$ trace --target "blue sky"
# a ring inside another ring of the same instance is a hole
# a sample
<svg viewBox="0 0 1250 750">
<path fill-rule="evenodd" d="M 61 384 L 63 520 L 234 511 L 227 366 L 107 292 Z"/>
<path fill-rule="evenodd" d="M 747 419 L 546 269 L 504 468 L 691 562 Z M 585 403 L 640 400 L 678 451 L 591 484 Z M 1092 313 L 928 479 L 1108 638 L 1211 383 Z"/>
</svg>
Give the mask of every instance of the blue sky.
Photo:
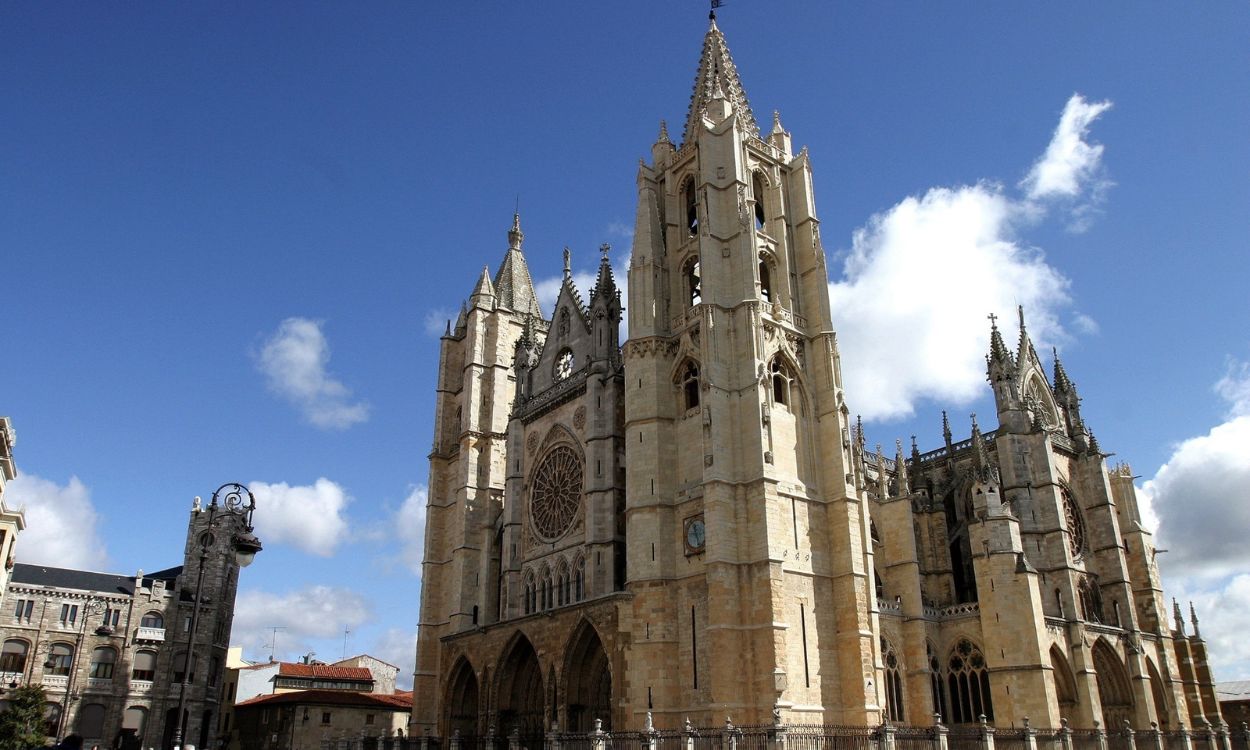
<svg viewBox="0 0 1250 750">
<path fill-rule="evenodd" d="M 550 3 L 3 4 L 0 11 L 0 282 L 5 302 L 0 410 L 15 421 L 20 478 L 9 497 L 29 510 L 19 560 L 129 572 L 177 563 L 191 500 L 233 480 L 258 490 L 257 528 L 267 548 L 243 577 L 235 640 L 252 657 L 269 655 L 270 627 L 280 627 L 276 656 L 338 658 L 365 650 L 409 668 L 419 592 L 420 519 L 430 442 L 438 335 L 482 270 L 500 262 L 518 200 L 534 277 L 556 279 L 567 244 L 578 272 L 591 273 L 603 241 L 623 269 L 632 231 L 637 159 L 648 154 L 662 117 L 680 134 L 707 20 L 702 2 Z M 1250 614 L 1249 510 L 1243 500 L 1250 475 L 1250 312 L 1246 300 L 1250 203 L 1250 69 L 1244 41 L 1250 10 L 1244 3 L 872 4 L 732 1 L 719 16 L 757 118 L 766 125 L 773 109 L 811 157 L 843 355 L 852 410 L 865 413 L 869 444 L 917 435 L 922 450 L 939 445 L 941 408 L 964 435 L 970 411 L 993 424 L 980 364 L 991 310 L 1007 318 L 1023 303 L 1038 344 L 1058 347 L 1102 448 L 1131 463 L 1164 526 L 1159 539 L 1170 592 L 1195 599 L 1217 659 L 1217 679 L 1250 678 L 1250 646 L 1233 635 Z M 1028 176 L 1041 164 L 1066 164 L 1068 188 L 1043 191 Z"/>
</svg>

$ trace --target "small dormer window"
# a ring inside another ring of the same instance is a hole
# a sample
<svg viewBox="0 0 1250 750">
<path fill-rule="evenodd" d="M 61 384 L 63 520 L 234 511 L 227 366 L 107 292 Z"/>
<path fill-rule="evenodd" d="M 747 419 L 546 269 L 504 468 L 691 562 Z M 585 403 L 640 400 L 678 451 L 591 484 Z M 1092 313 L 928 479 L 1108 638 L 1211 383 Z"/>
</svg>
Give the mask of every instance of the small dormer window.
<svg viewBox="0 0 1250 750">
<path fill-rule="evenodd" d="M 556 381 L 561 381 L 567 378 L 572 374 L 574 366 L 574 356 L 570 349 L 564 349 L 557 357 L 554 366 L 554 370 L 553 374 Z"/>
</svg>

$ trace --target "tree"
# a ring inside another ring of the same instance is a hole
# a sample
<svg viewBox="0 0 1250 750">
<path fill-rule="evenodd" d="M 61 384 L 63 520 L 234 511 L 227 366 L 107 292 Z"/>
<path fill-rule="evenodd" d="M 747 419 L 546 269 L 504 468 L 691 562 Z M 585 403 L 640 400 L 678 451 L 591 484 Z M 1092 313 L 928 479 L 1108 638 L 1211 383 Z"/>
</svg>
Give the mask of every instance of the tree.
<svg viewBox="0 0 1250 750">
<path fill-rule="evenodd" d="M 43 687 L 35 685 L 27 685 L 10 690 L 7 695 L 7 709 L 0 713 L 0 750 L 23 750 L 44 745 L 46 740 L 44 732 L 45 726 L 44 716 L 46 699 Z"/>
</svg>

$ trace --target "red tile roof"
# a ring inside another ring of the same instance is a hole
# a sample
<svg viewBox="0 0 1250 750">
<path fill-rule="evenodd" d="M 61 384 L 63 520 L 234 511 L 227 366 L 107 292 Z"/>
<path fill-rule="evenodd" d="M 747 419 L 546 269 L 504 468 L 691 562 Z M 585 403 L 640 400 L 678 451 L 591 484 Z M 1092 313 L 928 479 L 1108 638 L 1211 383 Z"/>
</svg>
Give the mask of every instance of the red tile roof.
<svg viewBox="0 0 1250 750">
<path fill-rule="evenodd" d="M 278 676 L 373 682 L 372 674 L 367 668 L 359 667 L 343 667 L 327 665 L 280 662 Z"/>
<path fill-rule="evenodd" d="M 410 710 L 412 706 L 412 692 L 404 694 L 378 694 L 348 691 L 330 690 L 303 690 L 290 692 L 258 696 L 239 703 L 235 708 L 262 705 L 271 705 L 304 704 L 353 707 L 371 707 L 396 710 Z"/>
</svg>

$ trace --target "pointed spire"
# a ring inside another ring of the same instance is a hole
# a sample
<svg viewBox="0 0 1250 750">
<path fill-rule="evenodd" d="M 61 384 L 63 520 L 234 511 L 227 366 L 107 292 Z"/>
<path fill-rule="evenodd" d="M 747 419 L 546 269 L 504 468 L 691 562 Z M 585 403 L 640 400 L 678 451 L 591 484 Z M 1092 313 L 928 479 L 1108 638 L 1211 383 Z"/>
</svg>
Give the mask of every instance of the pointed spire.
<svg viewBox="0 0 1250 750">
<path fill-rule="evenodd" d="M 467 303 L 462 300 L 462 304 L 453 330 L 458 335 L 465 330 L 467 323 Z"/>
<path fill-rule="evenodd" d="M 877 482 L 878 498 L 883 500 L 889 496 L 888 480 L 881 443 L 877 443 L 876 448 L 877 474 Z"/>
<path fill-rule="evenodd" d="M 855 432 L 856 438 L 856 443 L 862 455 L 865 444 L 865 434 L 861 415 L 857 415 L 856 420 L 856 427 Z"/>
<path fill-rule="evenodd" d="M 1070 393 L 1075 395 L 1076 390 L 1074 385 L 1068 376 L 1063 366 L 1057 351 L 1057 347 L 1052 347 L 1052 351 L 1054 363 L 1053 378 L 1054 388 L 1055 394 L 1065 394 Z"/>
<path fill-rule="evenodd" d="M 896 470 L 897 492 L 897 496 L 906 496 L 911 493 L 908 473 L 905 460 L 903 454 L 903 448 L 901 440 L 896 440 Z"/>
<path fill-rule="evenodd" d="M 1199 623 L 1192 600 L 1189 604 L 1191 619 L 1193 630 L 1193 637 L 1200 640 L 1201 638 L 1199 627 Z"/>
<path fill-rule="evenodd" d="M 713 14 L 704 42 L 683 136 L 683 142 L 689 142 L 701 128 L 703 112 L 720 91 L 722 96 L 730 102 L 747 133 L 758 136 L 759 130 L 723 35 L 717 26 Z"/>
<path fill-rule="evenodd" d="M 492 303 L 495 296 L 495 290 L 490 277 L 489 266 L 484 266 L 480 277 L 469 299 L 476 305 L 479 301 L 486 304 L 489 299 Z"/>
<path fill-rule="evenodd" d="M 514 212 L 514 219 L 508 234 L 509 247 L 494 280 L 494 288 L 499 306 L 530 315 L 541 316 L 541 311 L 522 249 L 524 235 L 520 226 L 519 212 Z"/>
<path fill-rule="evenodd" d="M 997 315 L 991 313 L 988 317 L 991 321 L 991 342 L 989 359 L 991 366 L 995 364 L 1010 366 L 1011 362 L 1011 355 L 1004 342 L 1001 333 L 997 327 L 996 323 Z"/>
<path fill-rule="evenodd" d="M 611 248 L 609 244 L 605 243 L 600 246 L 601 258 L 595 285 L 590 294 L 592 303 L 602 294 L 609 302 L 619 294 L 616 286 L 609 256 Z"/>
<path fill-rule="evenodd" d="M 976 413 L 971 413 L 972 431 L 971 443 L 972 441 L 974 465 L 978 470 L 985 471 L 990 468 L 990 462 L 987 446 L 976 419 Z"/>
<path fill-rule="evenodd" d="M 773 126 L 770 135 L 774 135 L 783 134 L 785 131 L 781 123 L 779 112 L 779 110 L 773 110 Z"/>
<path fill-rule="evenodd" d="M 566 280 L 571 279 L 571 252 L 568 246 L 565 246 L 563 250 L 563 275 Z"/>
<path fill-rule="evenodd" d="M 1037 355 L 1026 329 L 1023 305 L 1018 305 L 1017 308 L 1019 324 L 1019 337 L 1017 357 L 1017 362 L 1022 365 L 1029 359 L 1036 360 L 1038 359 Z"/>
<path fill-rule="evenodd" d="M 942 429 L 944 441 L 949 451 L 952 445 L 952 433 L 947 412 L 943 409 L 942 414 Z"/>
<path fill-rule="evenodd" d="M 916 435 L 912 434 L 911 437 L 911 459 L 915 466 L 919 466 L 920 460 L 920 454 L 918 447 Z"/>
<path fill-rule="evenodd" d="M 1182 613 L 1179 604 L 1175 598 L 1173 598 L 1173 613 L 1177 631 L 1178 631 L 1181 637 L 1185 637 L 1185 625 Z"/>
<path fill-rule="evenodd" d="M 657 138 L 657 143 L 661 143 L 666 144 L 671 143 L 670 137 L 667 128 L 666 120 L 662 119 L 661 118 L 659 134 Z"/>
</svg>

